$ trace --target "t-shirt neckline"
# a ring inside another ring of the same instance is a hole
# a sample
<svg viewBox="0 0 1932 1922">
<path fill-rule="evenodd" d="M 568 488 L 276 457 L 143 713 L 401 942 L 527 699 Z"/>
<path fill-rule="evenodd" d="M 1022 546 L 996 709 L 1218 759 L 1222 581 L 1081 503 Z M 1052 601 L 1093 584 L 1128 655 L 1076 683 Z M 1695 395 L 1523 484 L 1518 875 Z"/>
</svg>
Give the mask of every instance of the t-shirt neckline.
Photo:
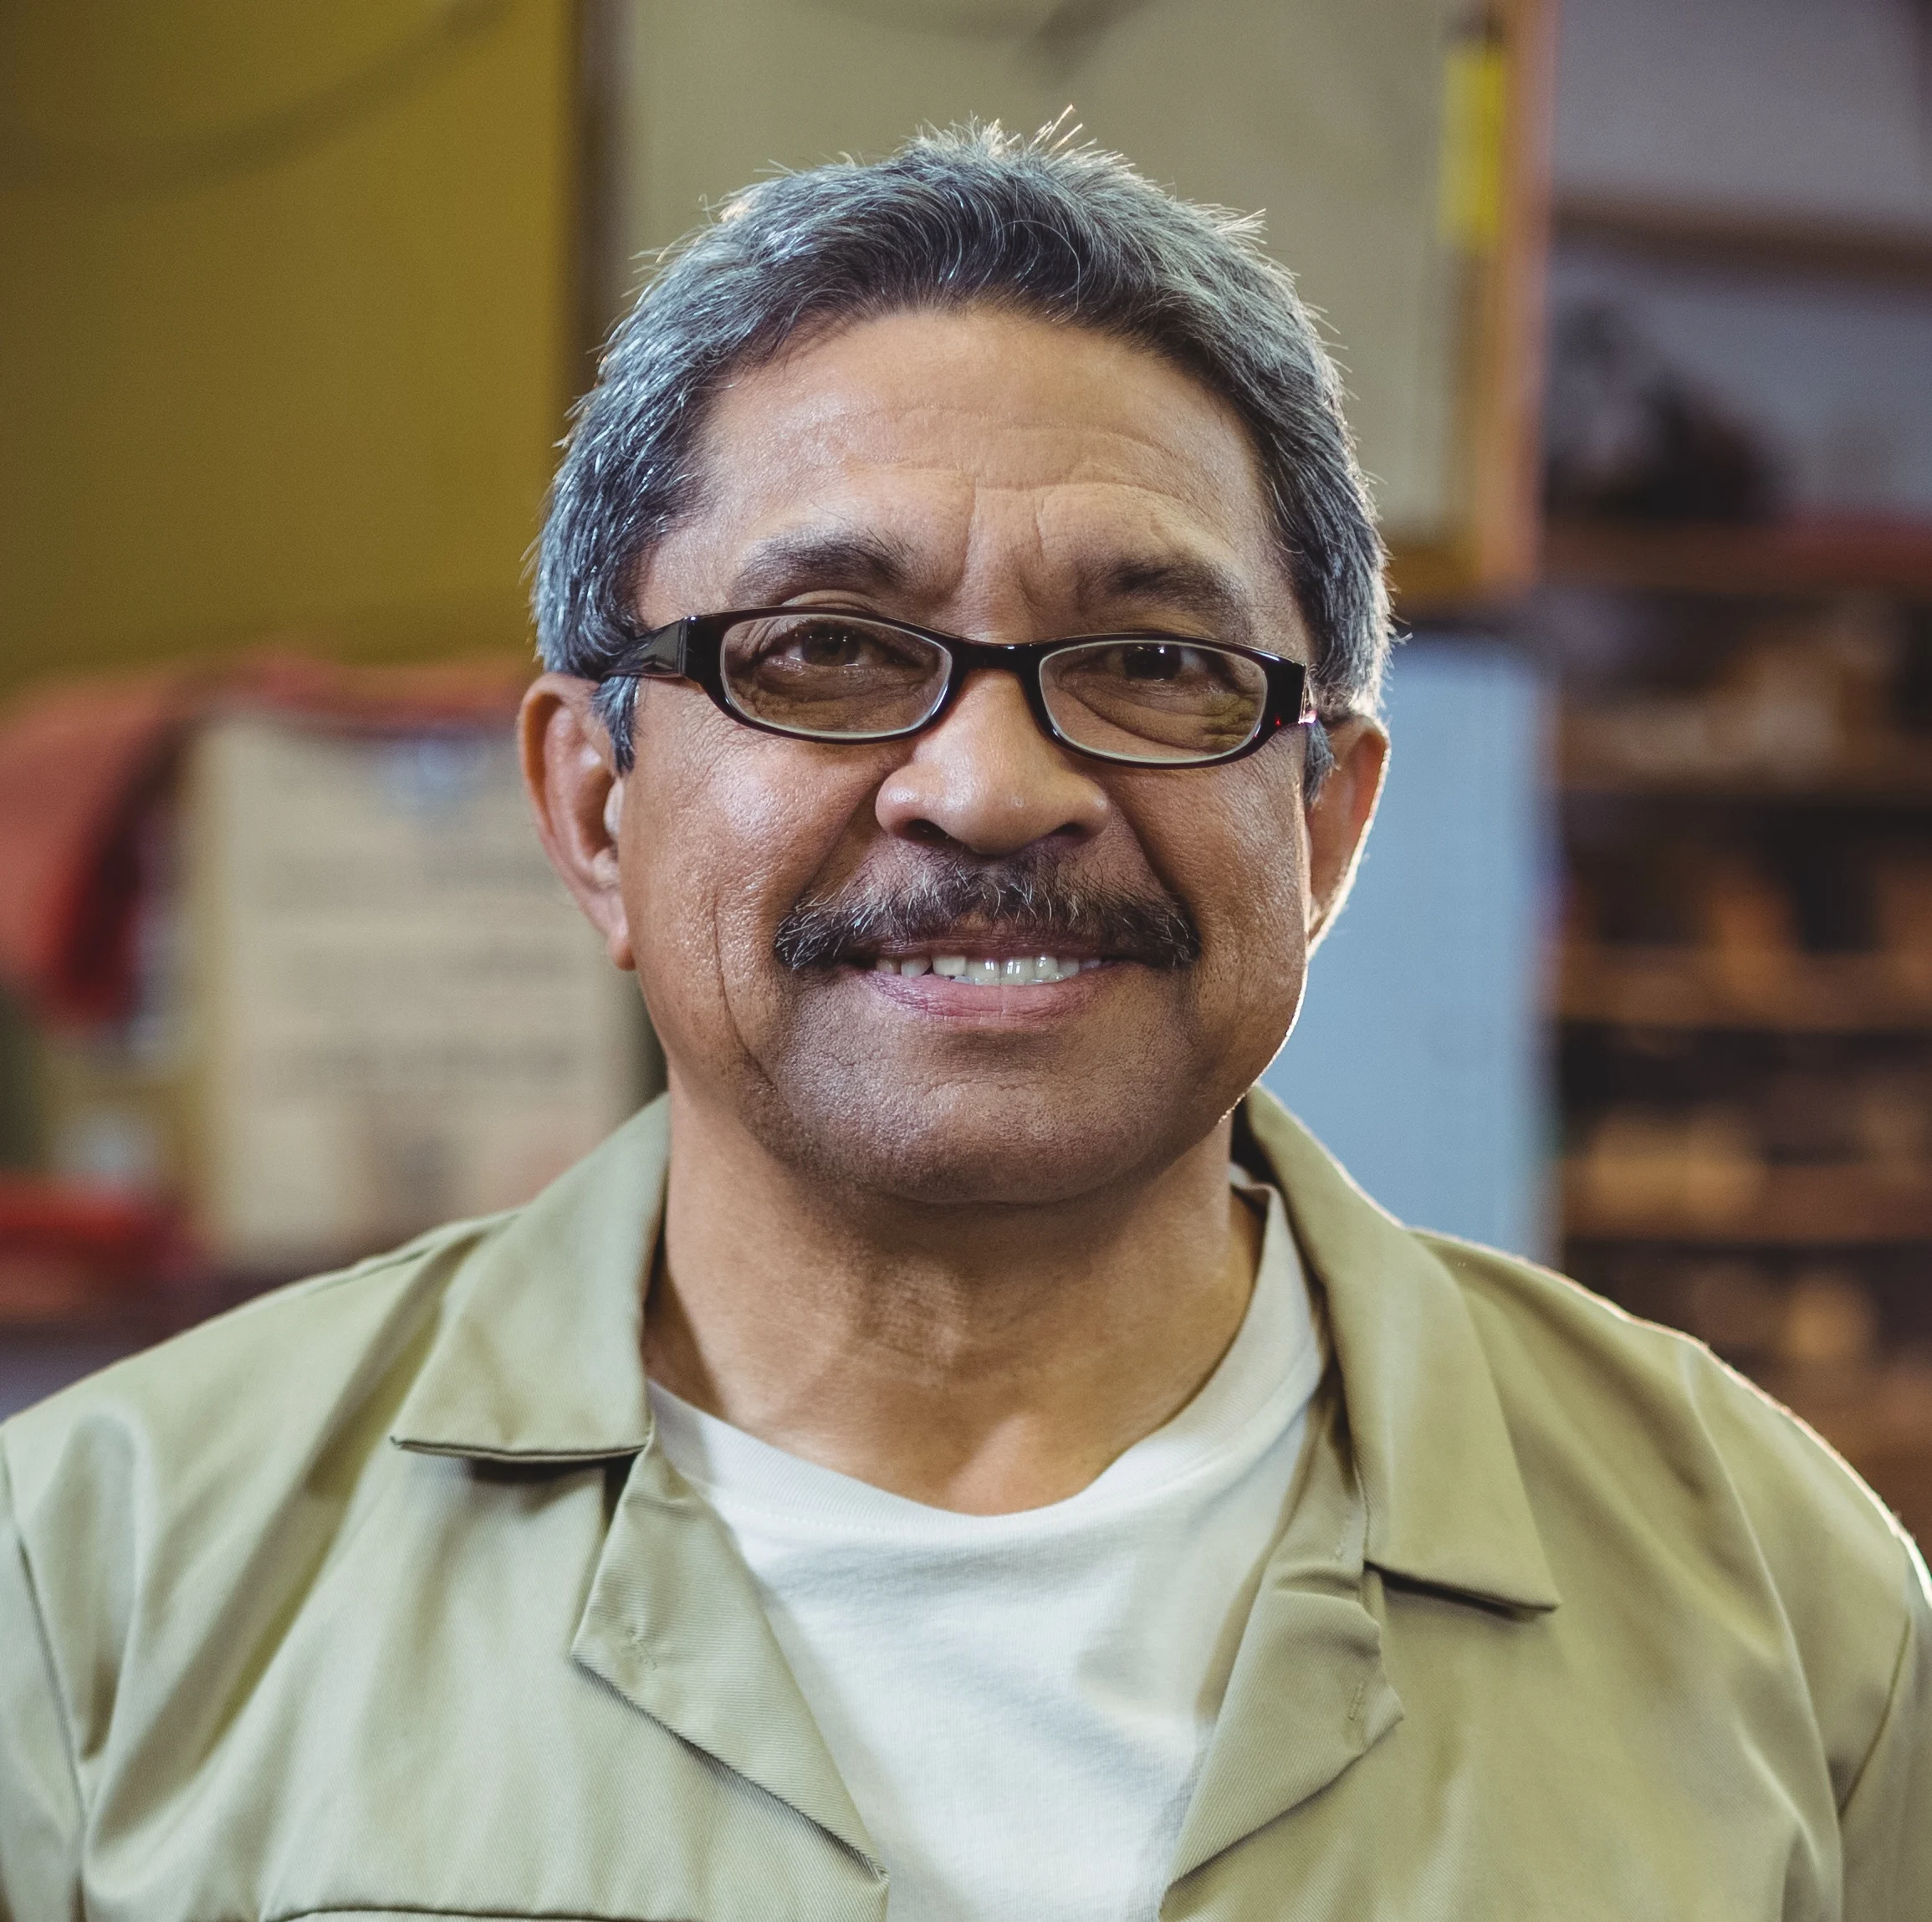
<svg viewBox="0 0 1932 1922">
<path fill-rule="evenodd" d="M 1318 1383 L 1323 1358 L 1305 1275 L 1279 1192 L 1231 1169 L 1236 1189 L 1265 1207 L 1266 1217 L 1254 1290 L 1234 1338 L 1202 1387 L 1167 1423 L 1128 1448 L 1086 1486 L 1058 1502 L 1003 1515 L 966 1514 L 918 1502 L 782 1450 L 693 1405 L 654 1381 L 647 1383 L 658 1445 L 672 1466 L 698 1491 L 769 1526 L 811 1535 L 920 1536 L 942 1541 L 1020 1540 L 1104 1523 L 1122 1507 L 1154 1500 L 1217 1471 L 1229 1456 L 1265 1448 L 1306 1404 Z"/>
</svg>

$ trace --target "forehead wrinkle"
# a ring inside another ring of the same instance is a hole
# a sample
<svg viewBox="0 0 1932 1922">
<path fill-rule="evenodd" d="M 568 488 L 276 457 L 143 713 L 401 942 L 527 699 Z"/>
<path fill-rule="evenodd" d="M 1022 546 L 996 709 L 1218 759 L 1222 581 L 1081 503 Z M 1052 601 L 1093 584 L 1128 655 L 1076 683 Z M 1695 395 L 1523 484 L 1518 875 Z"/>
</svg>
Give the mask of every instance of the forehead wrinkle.
<svg viewBox="0 0 1932 1922">
<path fill-rule="evenodd" d="M 1260 625 L 1260 596 L 1239 560 L 1221 551 L 1251 502 L 1200 500 L 1201 476 L 1174 456 L 1158 438 L 1108 432 L 1103 437 L 1157 457 L 1117 465 L 1100 457 L 1091 438 L 1055 470 L 1002 473 L 998 462 L 948 463 L 926 447 L 819 448 L 795 479 L 821 493 L 802 523 L 771 528 L 739 552 L 722 605 L 772 605 L 804 593 L 848 591 L 900 608 L 937 610 L 963 596 L 982 622 L 1021 606 L 1066 632 L 1086 623 L 1122 625 L 1136 608 L 1190 616 L 1228 640 L 1248 639 Z M 1030 438 L 1031 422 L 1006 422 L 1001 439 Z M 1220 538 L 1201 539 L 1209 528 L 1192 526 L 1204 513 Z"/>
</svg>

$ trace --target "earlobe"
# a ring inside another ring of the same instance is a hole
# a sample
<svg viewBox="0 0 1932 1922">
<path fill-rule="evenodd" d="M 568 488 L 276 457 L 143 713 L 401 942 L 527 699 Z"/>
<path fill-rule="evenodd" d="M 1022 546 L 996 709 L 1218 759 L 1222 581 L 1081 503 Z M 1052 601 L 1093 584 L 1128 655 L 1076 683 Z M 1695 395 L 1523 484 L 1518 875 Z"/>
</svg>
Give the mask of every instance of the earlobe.
<svg viewBox="0 0 1932 1922">
<path fill-rule="evenodd" d="M 634 964 L 621 883 L 620 841 L 625 783 L 616 769 L 609 738 L 591 705 L 592 684 L 571 677 L 545 673 L 526 692 L 518 726 L 523 769 L 539 838 L 549 860 L 586 917 L 602 935 L 614 965 L 629 970 Z"/>
</svg>

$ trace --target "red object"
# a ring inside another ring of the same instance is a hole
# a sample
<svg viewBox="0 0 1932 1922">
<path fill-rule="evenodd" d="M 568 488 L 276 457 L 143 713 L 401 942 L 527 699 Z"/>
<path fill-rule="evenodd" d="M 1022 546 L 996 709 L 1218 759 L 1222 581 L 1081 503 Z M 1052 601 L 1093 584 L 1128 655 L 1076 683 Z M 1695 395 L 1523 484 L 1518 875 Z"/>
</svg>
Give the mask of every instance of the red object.
<svg viewBox="0 0 1932 1922">
<path fill-rule="evenodd" d="M 139 879 L 137 831 L 145 807 L 166 781 L 189 728 L 208 714 L 239 709 L 287 712 L 336 726 L 396 733 L 508 723 L 529 674 L 504 661 L 357 668 L 290 652 L 273 652 L 213 669 L 173 670 L 68 682 L 24 698 L 0 722 L 0 978 L 41 1017 L 60 1024 L 110 1020 L 127 1011 L 134 988 L 133 945 Z"/>
<path fill-rule="evenodd" d="M 104 914 L 103 891 L 113 888 L 114 849 L 127 842 L 130 812 L 158 774 L 192 707 L 191 690 L 180 675 L 161 674 L 64 685 L 21 704 L 0 728 L 0 974 L 38 1010 L 60 1018 L 94 1019 L 118 1011 L 130 975 L 130 903 Z"/>
<path fill-rule="evenodd" d="M 13 1327 L 41 1325 L 54 1327 L 112 1326 L 151 1338 L 206 1310 L 206 1306 L 176 1299 L 192 1293 L 196 1268 L 172 1209 L 154 1200 L 27 1174 L 0 1173 L 0 1321 Z M 169 1321 L 170 1310 L 188 1309 Z"/>
<path fill-rule="evenodd" d="M 146 1264 L 174 1238 L 173 1211 L 150 1199 L 9 1170 L 0 1173 L 0 1253 L 47 1255 L 116 1265 Z"/>
</svg>

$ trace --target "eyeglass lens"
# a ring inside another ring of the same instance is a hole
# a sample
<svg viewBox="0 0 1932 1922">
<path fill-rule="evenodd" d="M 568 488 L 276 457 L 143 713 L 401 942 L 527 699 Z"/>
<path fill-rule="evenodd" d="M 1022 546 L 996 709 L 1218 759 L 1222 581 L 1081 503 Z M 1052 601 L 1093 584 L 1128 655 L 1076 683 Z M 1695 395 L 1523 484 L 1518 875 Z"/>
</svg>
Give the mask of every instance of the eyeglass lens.
<svg viewBox="0 0 1932 1922">
<path fill-rule="evenodd" d="M 944 698 L 951 659 L 939 645 L 879 622 L 809 611 L 736 622 L 723 635 L 720 665 L 728 699 L 744 718 L 790 732 L 827 739 L 860 740 L 902 733 L 928 719 Z M 1040 678 L 1045 704 L 1061 736 L 1074 746 L 1116 758 L 1156 763 L 1203 760 L 1234 751 L 1253 738 L 1265 713 L 1269 683 L 1260 662 L 1215 647 L 1167 642 L 1103 638 L 1057 650 L 1043 662 Z"/>
</svg>

